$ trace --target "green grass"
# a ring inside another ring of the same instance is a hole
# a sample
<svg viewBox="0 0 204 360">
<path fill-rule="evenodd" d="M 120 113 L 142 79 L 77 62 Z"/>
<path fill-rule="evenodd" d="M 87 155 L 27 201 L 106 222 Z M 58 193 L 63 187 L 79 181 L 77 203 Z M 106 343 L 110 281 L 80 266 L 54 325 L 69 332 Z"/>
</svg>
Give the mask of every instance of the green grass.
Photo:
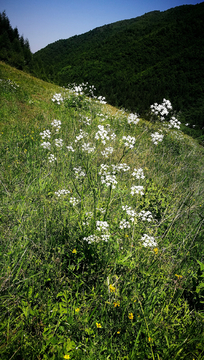
<svg viewBox="0 0 204 360">
<path fill-rule="evenodd" d="M 204 317 L 203 312 L 204 290 L 203 228 L 204 218 L 204 182 L 203 178 L 204 160 L 204 150 L 197 142 L 178 130 L 166 131 L 163 141 L 156 146 L 151 140 L 151 134 L 160 129 L 160 123 L 152 123 L 141 119 L 137 125 L 130 125 L 127 121 L 128 114 L 84 96 L 78 96 L 67 90 L 34 78 L 0 62 L 0 88 L 1 94 L 0 121 L 1 162 L 0 185 L 0 229 L 1 233 L 0 246 L 0 359 L 62 359 L 69 355 L 71 359 L 153 359 L 157 360 L 182 359 L 204 359 Z M 103 184 L 100 172 L 102 164 L 106 164 L 112 172 L 112 165 L 126 164 L 130 167 L 128 171 L 117 170 L 114 178 L 117 182 L 115 187 Z M 133 223 L 121 206 L 131 207 L 137 213 L 150 210 L 154 220 L 150 222 L 142 221 L 138 216 Z M 100 125 L 109 130 L 108 135 L 115 133 L 115 140 L 109 139 L 105 145 L 95 137 Z M 123 136 L 136 137 L 135 147 L 131 149 L 125 148 Z M 145 247 L 141 239 L 144 234 L 154 238 L 156 245 Z M 133 184 L 143 186 L 144 195 L 130 195 Z M 133 179 L 132 172 L 140 167 L 144 170 L 145 179 Z M 55 93 L 62 93 L 65 99 L 60 105 L 51 101 Z M 113 152 L 106 159 L 101 153 L 106 146 L 113 146 Z M 54 119 L 62 121 L 59 133 L 55 133 L 52 123 Z M 97 221 L 108 222 L 108 230 L 101 231 L 97 226 Z M 42 140 L 40 133 L 48 129 L 52 132 L 51 138 Z M 121 219 L 129 220 L 130 228 L 120 229 Z M 51 141 L 51 151 L 43 148 L 42 141 Z M 82 143 L 88 143 L 93 152 L 82 151 Z M 63 139 L 62 149 L 54 145 L 54 139 Z M 86 173 L 77 179 L 75 168 L 80 168 Z M 58 197 L 55 192 L 64 189 L 70 191 L 65 195 Z M 81 129 L 88 134 L 76 143 Z M 83 238 L 95 235 L 95 241 L 90 244 Z M 51 163 L 47 160 L 51 152 L 58 159 Z M 110 235 L 107 242 L 102 240 L 102 235 Z M 69 201 L 73 198 L 79 201 L 75 206 Z M 72 145 L 75 151 L 70 151 L 65 147 Z"/>
</svg>

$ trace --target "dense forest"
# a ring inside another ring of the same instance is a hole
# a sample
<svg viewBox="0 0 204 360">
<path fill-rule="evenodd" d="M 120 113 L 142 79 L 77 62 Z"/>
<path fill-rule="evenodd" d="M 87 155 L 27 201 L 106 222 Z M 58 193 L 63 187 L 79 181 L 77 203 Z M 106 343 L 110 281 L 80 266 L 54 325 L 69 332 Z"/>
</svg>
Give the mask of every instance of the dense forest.
<svg viewBox="0 0 204 360">
<path fill-rule="evenodd" d="M 170 9 L 164 12 L 154 11 L 133 19 L 121 21 L 100 27 L 81 35 L 58 41 L 47 46 L 34 54 L 35 67 L 34 71 L 37 76 L 64 86 L 70 83 L 77 83 L 88 82 L 96 87 L 97 93 L 106 97 L 108 103 L 144 115 L 151 104 L 155 102 L 161 102 L 164 97 L 170 99 L 174 108 L 182 114 L 183 120 L 202 129 L 204 125 L 204 13 L 204 2 L 196 5 L 185 5 Z"/>
<path fill-rule="evenodd" d="M 0 13 L 0 60 L 1 60 L 21 70 L 25 70 L 29 71 L 31 66 L 32 60 L 32 55 L 28 39 L 24 39 L 22 35 L 20 37 L 17 27 L 13 29 L 10 24 L 10 22 L 5 12 Z"/>
</svg>

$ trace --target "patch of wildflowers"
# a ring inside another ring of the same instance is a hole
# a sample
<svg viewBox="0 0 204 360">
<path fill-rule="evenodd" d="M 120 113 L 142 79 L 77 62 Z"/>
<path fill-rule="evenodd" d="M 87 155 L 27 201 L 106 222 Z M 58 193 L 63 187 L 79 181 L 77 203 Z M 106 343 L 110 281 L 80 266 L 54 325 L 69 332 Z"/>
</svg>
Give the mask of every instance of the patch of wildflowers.
<svg viewBox="0 0 204 360">
<path fill-rule="evenodd" d="M 130 215 L 130 221 L 134 222 L 137 215 L 137 214 L 132 208 L 127 206 L 127 205 L 123 206 L 122 207 L 123 211 L 126 211 L 126 213 L 129 217 Z"/>
<path fill-rule="evenodd" d="M 50 150 L 51 148 L 51 143 L 49 142 L 44 142 L 40 145 L 45 149 L 46 149 Z"/>
<path fill-rule="evenodd" d="M 69 194 L 71 192 L 69 190 L 63 189 L 61 190 L 59 190 L 55 192 L 55 195 L 59 196 L 58 197 Z"/>
<path fill-rule="evenodd" d="M 155 145 L 159 145 L 157 144 L 162 141 L 164 136 L 163 134 L 158 134 L 160 133 L 156 132 L 152 134 L 151 133 L 152 140 Z"/>
<path fill-rule="evenodd" d="M 61 121 L 59 120 L 55 120 L 57 119 L 53 120 L 53 123 L 52 121 L 51 125 L 56 128 L 56 132 L 59 132 L 59 130 L 61 127 Z"/>
<path fill-rule="evenodd" d="M 83 170 L 81 166 L 78 167 L 73 168 L 74 172 L 75 171 L 76 178 L 78 179 L 86 176 L 86 174 L 84 170 Z"/>
<path fill-rule="evenodd" d="M 86 151 L 89 153 L 91 153 L 95 151 L 95 147 L 93 146 L 92 148 L 89 143 L 84 143 L 82 146 L 82 150 L 83 152 Z"/>
<path fill-rule="evenodd" d="M 123 218 L 120 222 L 119 227 L 120 229 L 124 229 L 129 228 L 131 227 L 130 223 L 124 219 Z"/>
<path fill-rule="evenodd" d="M 52 154 L 50 154 L 48 158 L 48 161 L 51 163 L 57 160 L 57 158 Z"/>
<path fill-rule="evenodd" d="M 106 159 L 111 153 L 112 155 L 113 149 L 114 151 L 113 147 L 107 147 L 107 149 L 106 147 L 104 151 L 101 151 L 101 153 Z"/>
<path fill-rule="evenodd" d="M 63 102 L 63 98 L 61 93 L 57 93 L 53 95 L 52 101 L 55 103 L 59 104 L 59 105 Z"/>
<path fill-rule="evenodd" d="M 74 206 L 76 206 L 79 202 L 79 200 L 74 197 L 71 197 L 70 199 L 70 203 Z"/>
<path fill-rule="evenodd" d="M 81 129 L 80 128 L 80 133 L 77 137 L 76 135 L 75 143 L 76 143 L 81 140 L 85 137 L 89 136 L 87 135 L 89 134 L 85 132 Z"/>
<path fill-rule="evenodd" d="M 69 150 L 67 151 L 75 152 L 74 147 L 73 149 L 72 144 L 71 144 L 68 146 L 65 147 Z"/>
<path fill-rule="evenodd" d="M 150 211 L 146 211 L 142 210 L 138 215 L 138 216 L 142 221 L 146 221 L 151 222 L 153 219 L 153 217 Z"/>
<path fill-rule="evenodd" d="M 40 135 L 44 141 L 45 138 L 51 138 L 51 134 L 50 130 L 44 130 L 44 131 L 40 133 Z"/>
<path fill-rule="evenodd" d="M 131 195 L 134 196 L 132 195 L 137 194 L 144 195 L 144 191 L 143 193 L 144 187 L 142 186 L 135 186 L 135 185 L 131 187 Z"/>
<path fill-rule="evenodd" d="M 55 144 L 57 147 L 62 148 L 63 144 L 63 140 L 61 139 L 55 139 Z"/>
<path fill-rule="evenodd" d="M 142 242 L 143 240 L 143 246 L 146 247 L 157 247 L 157 244 L 154 237 L 150 236 L 149 236 L 146 234 L 145 233 L 141 239 Z"/>
<path fill-rule="evenodd" d="M 90 244 L 98 241 L 99 240 L 101 239 L 97 236 L 95 235 L 89 235 L 88 237 L 84 237 L 83 240 L 88 242 L 88 244 Z"/>
<path fill-rule="evenodd" d="M 132 176 L 133 176 L 137 179 L 144 179 L 145 177 L 143 171 L 143 169 L 141 168 L 137 169 L 134 169 L 134 173 L 133 171 Z"/>
<path fill-rule="evenodd" d="M 125 172 L 131 169 L 130 168 L 126 163 L 122 163 L 124 164 L 113 165 L 113 164 L 111 165 L 113 169 L 112 173 L 115 174 L 118 172 L 123 171 Z"/>
<path fill-rule="evenodd" d="M 129 148 L 131 149 L 134 148 L 135 143 L 136 141 L 135 137 L 131 137 L 130 135 L 126 136 L 122 136 L 124 137 L 122 138 L 125 142 L 124 145 Z"/>
<path fill-rule="evenodd" d="M 96 230 L 100 231 L 105 232 L 108 230 L 109 226 L 109 224 L 105 221 L 96 221 L 96 228 L 97 226 Z"/>
<path fill-rule="evenodd" d="M 134 125 L 138 124 L 138 123 L 140 119 L 139 119 L 137 114 L 134 114 L 133 113 L 129 114 L 129 115 L 127 119 L 127 120 L 129 124 L 133 123 Z"/>
</svg>

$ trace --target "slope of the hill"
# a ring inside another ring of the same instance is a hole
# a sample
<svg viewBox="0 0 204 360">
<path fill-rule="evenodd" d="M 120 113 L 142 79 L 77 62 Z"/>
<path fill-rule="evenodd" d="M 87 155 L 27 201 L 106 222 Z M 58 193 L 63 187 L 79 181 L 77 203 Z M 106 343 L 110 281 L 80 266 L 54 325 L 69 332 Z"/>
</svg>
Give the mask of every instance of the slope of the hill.
<svg viewBox="0 0 204 360">
<path fill-rule="evenodd" d="M 47 46 L 34 54 L 35 70 L 36 74 L 64 86 L 70 83 L 77 83 L 88 82 L 96 86 L 99 94 L 105 96 L 108 102 L 116 106 L 125 108 L 143 115 L 152 103 L 161 101 L 164 97 L 170 99 L 175 109 L 182 112 L 184 121 L 202 128 L 204 124 L 203 114 L 204 110 L 204 50 L 204 3 L 199 4 L 180 6 L 163 12 L 155 11 L 133 19 L 121 21 L 100 27 L 81 35 L 64 40 L 60 40 Z"/>
<path fill-rule="evenodd" d="M 72 91 L 40 80 L 0 62 L 0 326 L 0 360 L 44 360 L 53 359 L 97 360 L 192 359 L 202 360 L 204 352 L 203 284 L 204 268 L 203 258 L 204 192 L 204 149 L 194 140 L 175 128 L 163 127 L 164 121 L 150 122 L 140 119 L 136 115 L 114 109 L 77 91 Z"/>
</svg>

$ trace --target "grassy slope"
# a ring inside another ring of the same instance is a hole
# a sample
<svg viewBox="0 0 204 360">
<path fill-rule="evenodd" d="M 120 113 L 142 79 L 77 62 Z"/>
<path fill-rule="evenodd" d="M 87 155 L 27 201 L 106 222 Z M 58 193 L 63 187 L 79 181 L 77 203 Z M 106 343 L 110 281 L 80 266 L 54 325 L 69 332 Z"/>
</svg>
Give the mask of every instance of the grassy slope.
<svg viewBox="0 0 204 360">
<path fill-rule="evenodd" d="M 130 359 L 203 359 L 202 272 L 196 260 L 203 262 L 203 187 L 204 151 L 194 140 L 177 130 L 167 132 L 162 143 L 155 147 L 151 140 L 151 134 L 160 128 L 160 124 L 154 124 L 141 120 L 136 126 L 127 124 L 127 114 L 107 105 L 82 97 L 78 97 L 54 85 L 41 81 L 1 63 L 0 74 L 1 105 L 0 109 L 1 163 L 1 221 L 0 262 L 1 266 L 0 287 L 1 294 L 0 313 L 0 354 L 3 359 L 61 359 L 67 354 L 72 359 Z M 42 141 L 39 132 L 52 128 L 51 123 L 54 119 L 61 120 L 62 126 L 58 134 L 52 134 L 52 138 L 62 138 L 64 142 L 63 148 L 52 147 L 52 151 L 58 160 L 53 164 L 48 162 L 49 151 L 40 146 Z M 131 170 L 116 174 L 117 184 L 115 189 L 102 185 L 99 172 L 101 164 L 116 164 L 127 163 Z M 101 153 L 105 146 L 94 138 L 100 124 L 107 128 L 107 123 L 117 138 L 108 144 L 114 148 L 113 154 L 104 159 Z M 134 225 L 122 209 L 122 205 L 131 206 L 138 213 L 143 210 L 152 212 L 154 219 L 151 223 L 136 221 Z M 101 234 L 96 228 L 96 221 L 108 221 L 110 238 L 108 243 L 101 241 L 89 245 L 83 238 L 94 234 L 100 238 Z M 95 152 L 88 154 L 82 151 L 81 142 L 75 142 L 81 128 L 88 133 L 86 143 L 96 147 Z M 136 146 L 131 150 L 124 149 L 122 136 L 136 136 Z M 142 247 L 141 237 L 145 234 L 153 236 L 157 243 L 156 247 Z M 144 196 L 129 195 L 131 186 L 144 185 Z M 134 169 L 144 168 L 145 180 L 134 180 L 131 175 Z M 60 106 L 51 101 L 53 94 L 61 92 L 67 98 Z M 75 168 L 81 166 L 86 173 L 86 177 L 77 179 Z M 62 188 L 71 191 L 67 196 L 59 198 L 54 193 Z M 119 224 L 122 219 L 129 220 L 132 228 L 120 229 Z M 72 197 L 80 201 L 75 207 L 69 202 Z M 76 152 L 67 151 L 65 145 L 72 144 Z M 85 125 L 87 116 L 90 120 L 90 125 Z"/>
</svg>

